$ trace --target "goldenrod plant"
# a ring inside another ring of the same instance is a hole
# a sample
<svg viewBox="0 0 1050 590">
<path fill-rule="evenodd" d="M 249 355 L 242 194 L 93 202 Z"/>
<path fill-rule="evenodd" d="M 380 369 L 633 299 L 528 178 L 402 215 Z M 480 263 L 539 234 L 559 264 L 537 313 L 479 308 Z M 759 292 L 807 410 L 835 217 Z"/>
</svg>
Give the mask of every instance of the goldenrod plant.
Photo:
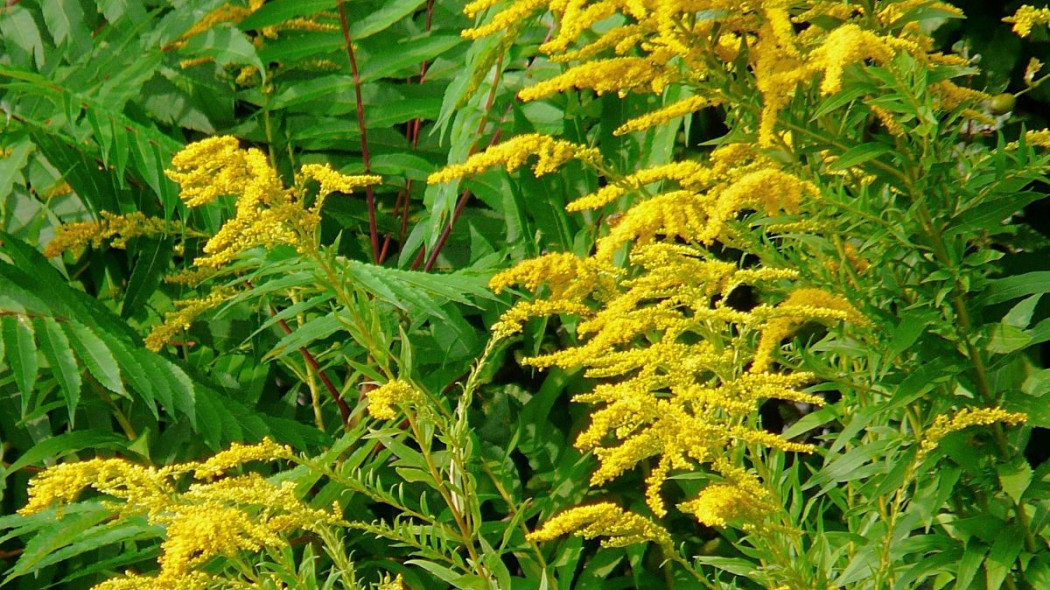
<svg viewBox="0 0 1050 590">
<path fill-rule="evenodd" d="M 6 115 L 0 145 L 0 441 L 3 445 L 0 587 L 101 590 L 570 589 L 1050 589 L 1050 378 L 1045 357 L 1050 336 L 1050 227 L 1045 220 L 1050 142 L 1045 42 L 1050 9 L 1033 4 L 991 8 L 928 0 L 473 0 L 100 2 L 24 0 L 0 8 L 0 102 Z"/>
</svg>

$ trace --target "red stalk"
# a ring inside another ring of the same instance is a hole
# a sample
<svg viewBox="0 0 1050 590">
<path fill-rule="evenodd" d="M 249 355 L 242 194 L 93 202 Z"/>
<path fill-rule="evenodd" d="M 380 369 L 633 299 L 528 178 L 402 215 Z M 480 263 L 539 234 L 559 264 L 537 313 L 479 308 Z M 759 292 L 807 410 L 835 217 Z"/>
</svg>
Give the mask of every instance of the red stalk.
<svg viewBox="0 0 1050 590">
<path fill-rule="evenodd" d="M 344 4 L 344 0 L 339 0 L 338 7 L 343 37 L 350 63 L 355 92 L 357 117 L 361 138 L 361 149 L 365 175 L 371 173 L 370 160 L 364 114 L 364 109 L 359 72 L 351 38 Z M 373 262 L 378 262 L 380 250 L 376 218 L 376 206 L 373 188 L 370 183 L 366 187 L 366 197 L 369 215 L 369 228 Z"/>
</svg>

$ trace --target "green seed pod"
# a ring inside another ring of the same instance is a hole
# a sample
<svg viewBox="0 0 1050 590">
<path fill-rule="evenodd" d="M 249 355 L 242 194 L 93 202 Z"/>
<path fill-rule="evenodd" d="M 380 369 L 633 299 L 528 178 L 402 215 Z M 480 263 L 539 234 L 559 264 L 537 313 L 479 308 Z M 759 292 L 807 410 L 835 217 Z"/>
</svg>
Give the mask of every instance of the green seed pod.
<svg viewBox="0 0 1050 590">
<path fill-rule="evenodd" d="M 1002 115 L 1010 112 L 1015 108 L 1016 100 L 1012 94 L 1006 93 L 1002 93 L 992 97 L 986 101 L 986 105 L 989 111 L 992 115 Z"/>
</svg>

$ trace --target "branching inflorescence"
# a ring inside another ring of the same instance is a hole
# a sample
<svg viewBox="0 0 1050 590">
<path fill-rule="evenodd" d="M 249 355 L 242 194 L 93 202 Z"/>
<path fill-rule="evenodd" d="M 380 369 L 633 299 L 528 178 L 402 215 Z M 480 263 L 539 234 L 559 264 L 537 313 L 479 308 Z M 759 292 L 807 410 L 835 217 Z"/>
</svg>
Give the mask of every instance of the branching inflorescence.
<svg viewBox="0 0 1050 590">
<path fill-rule="evenodd" d="M 887 67 L 904 58 L 940 74 L 930 90 L 936 111 L 959 110 L 980 117 L 971 107 L 987 95 L 952 82 L 969 62 L 962 57 L 932 52 L 933 40 L 906 14 L 920 5 L 958 16 L 958 10 L 944 3 L 913 0 L 865 5 L 777 0 L 740 3 L 717 0 L 658 2 L 643 0 L 516 0 L 464 34 L 470 39 L 502 32 L 514 35 L 522 18 L 549 10 L 557 19 L 559 29 L 541 48 L 554 62 L 571 63 L 561 74 L 522 89 L 518 96 L 525 102 L 572 90 L 660 94 L 673 85 L 687 95 L 619 125 L 616 135 L 638 132 L 715 105 L 732 105 L 730 136 L 703 161 L 681 160 L 612 176 L 587 146 L 528 136 L 528 145 L 557 146 L 558 158 L 511 140 L 431 176 L 431 182 L 444 182 L 502 163 L 515 170 L 533 153 L 539 153 L 538 175 L 575 156 L 607 177 L 608 185 L 569 204 L 571 212 L 630 204 L 599 240 L 591 257 L 551 253 L 497 275 L 490 284 L 497 291 L 519 284 L 535 292 L 536 298 L 515 303 L 492 329 L 498 339 L 519 332 L 531 316 L 574 315 L 581 343 L 525 360 L 535 367 L 583 368 L 599 385 L 574 399 L 596 406 L 575 446 L 594 453 L 600 463 L 590 482 L 596 488 L 643 464 L 647 465 L 646 503 L 656 518 L 668 513 L 661 491 L 671 474 L 705 467 L 715 475 L 704 490 L 676 507 L 710 526 L 762 527 L 781 506 L 745 459 L 762 449 L 807 453 L 812 447 L 763 430 L 756 419 L 758 405 L 771 398 L 820 406 L 822 398 L 799 390 L 816 377 L 782 363 L 781 344 L 807 322 L 863 329 L 869 322 L 846 297 L 808 284 L 798 269 L 726 260 L 716 252 L 747 251 L 754 235 L 769 235 L 778 227 L 803 228 L 822 211 L 821 181 L 769 152 L 804 145 L 807 124 L 786 109 L 803 94 L 818 100 L 841 92 L 845 81 L 871 66 Z M 533 537 L 546 540 L 558 534 L 605 535 L 617 541 L 665 539 L 659 524 L 607 502 L 576 507 L 548 521 Z M 905 133 L 900 122 L 880 103 L 861 102 L 893 136 Z M 479 0 L 466 7 L 468 16 L 495 7 L 496 1 Z M 755 293 L 753 306 L 733 306 L 734 293 Z"/>
</svg>

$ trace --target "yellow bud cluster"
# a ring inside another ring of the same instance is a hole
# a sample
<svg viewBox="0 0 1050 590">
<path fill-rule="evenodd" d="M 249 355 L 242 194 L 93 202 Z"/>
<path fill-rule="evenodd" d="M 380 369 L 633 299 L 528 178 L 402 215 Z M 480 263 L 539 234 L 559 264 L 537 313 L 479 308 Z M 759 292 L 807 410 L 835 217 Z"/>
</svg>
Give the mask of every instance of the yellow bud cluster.
<svg viewBox="0 0 1050 590">
<path fill-rule="evenodd" d="M 700 96 L 694 96 L 676 102 L 642 116 L 630 120 L 614 130 L 613 134 L 617 136 L 623 135 L 631 132 L 645 130 L 667 122 L 673 119 L 689 115 L 703 108 L 718 104 L 720 101 L 712 101 Z"/>
<path fill-rule="evenodd" d="M 631 57 L 617 57 L 583 63 L 563 73 L 529 87 L 519 92 L 519 98 L 526 101 L 534 100 L 571 89 L 590 89 L 600 95 L 607 92 L 615 92 L 622 96 L 631 90 L 640 89 L 659 94 L 673 78 L 663 65 L 647 58 Z"/>
<path fill-rule="evenodd" d="M 588 539 L 598 537 L 606 537 L 602 542 L 603 546 L 615 547 L 644 542 L 655 542 L 666 547 L 671 547 L 671 538 L 666 529 L 646 518 L 634 513 L 626 511 L 611 502 L 603 502 L 589 505 L 574 507 L 559 514 L 546 521 L 541 528 L 529 534 L 528 539 L 532 541 L 547 541 L 568 534 Z"/>
<path fill-rule="evenodd" d="M 594 164 L 600 162 L 600 155 L 597 149 L 588 147 L 538 134 L 529 134 L 515 137 L 471 156 L 463 163 L 450 165 L 443 169 L 430 175 L 427 180 L 428 184 L 438 184 L 467 176 L 476 175 L 490 168 L 501 165 L 511 172 L 526 164 L 532 155 L 538 158 L 532 168 L 535 174 L 539 176 L 552 172 L 571 160 L 576 159 Z"/>
<path fill-rule="evenodd" d="M 921 449 L 924 454 L 935 449 L 941 440 L 949 434 L 974 426 L 985 426 L 997 423 L 1004 423 L 1010 425 L 1017 425 L 1027 422 L 1027 415 L 1020 412 L 1010 412 L 998 407 L 994 408 L 965 408 L 950 416 L 946 415 L 938 415 L 931 426 L 925 430 L 921 443 Z"/>
<path fill-rule="evenodd" d="M 145 339 L 145 345 L 149 350 L 158 351 L 173 340 L 175 336 L 190 328 L 193 322 L 202 314 L 223 304 L 232 294 L 232 290 L 219 288 L 210 292 L 207 296 L 200 298 L 181 300 L 175 303 L 178 309 L 176 311 L 166 312 L 164 321 L 154 327 Z"/>
<path fill-rule="evenodd" d="M 48 243 L 43 252 L 46 257 L 56 257 L 68 250 L 87 245 L 97 248 L 108 242 L 110 246 L 120 249 L 126 248 L 128 240 L 140 237 L 159 237 L 184 231 L 181 223 L 147 216 L 141 212 L 137 212 L 121 215 L 106 211 L 101 211 L 101 220 L 63 224 L 57 229 L 55 237 Z"/>
</svg>

